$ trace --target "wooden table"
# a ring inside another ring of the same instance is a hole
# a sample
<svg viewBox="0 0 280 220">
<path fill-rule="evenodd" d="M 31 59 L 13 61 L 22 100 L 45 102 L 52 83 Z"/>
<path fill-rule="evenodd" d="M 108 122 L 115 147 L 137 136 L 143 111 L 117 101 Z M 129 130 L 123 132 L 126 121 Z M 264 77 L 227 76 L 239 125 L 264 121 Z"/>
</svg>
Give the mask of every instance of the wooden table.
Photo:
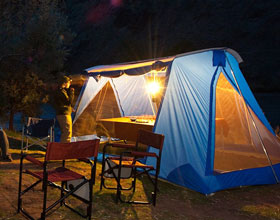
<svg viewBox="0 0 280 220">
<path fill-rule="evenodd" d="M 131 119 L 127 117 L 122 117 L 120 118 L 99 119 L 97 122 L 101 123 L 108 131 L 111 137 L 119 138 L 123 140 L 134 141 L 136 142 L 138 129 L 142 129 L 152 131 L 154 126 L 155 120 L 152 120 L 138 119 L 135 121 L 131 121 Z"/>
</svg>

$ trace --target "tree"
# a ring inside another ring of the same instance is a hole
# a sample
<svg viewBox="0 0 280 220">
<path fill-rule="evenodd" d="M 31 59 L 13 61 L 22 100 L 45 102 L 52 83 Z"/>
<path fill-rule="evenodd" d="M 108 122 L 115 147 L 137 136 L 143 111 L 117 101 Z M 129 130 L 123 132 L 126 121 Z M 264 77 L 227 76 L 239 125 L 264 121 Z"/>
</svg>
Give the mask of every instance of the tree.
<svg viewBox="0 0 280 220">
<path fill-rule="evenodd" d="M 23 62 L 17 57 L 8 57 L 3 59 L 0 66 L 0 72 L 5 74 L 0 74 L 0 82 L 1 80 L 0 89 L 1 93 L 0 94 L 1 101 L 0 108 L 0 112 L 4 115 L 9 116 L 9 129 L 13 131 L 13 121 L 15 113 L 20 112 L 24 115 L 36 115 L 39 110 L 38 106 L 42 103 L 47 102 L 47 97 L 43 81 L 35 74 L 32 71 L 27 64 Z M 17 62 L 16 67 L 13 63 Z"/>
<path fill-rule="evenodd" d="M 43 85 L 48 83 L 57 76 L 55 75 L 64 68 L 64 63 L 70 50 L 70 46 L 74 35 L 67 25 L 67 18 L 63 12 L 63 1 L 59 0 L 2 0 L 0 3 L 0 49 L 1 53 L 0 60 L 0 79 L 1 97 L 0 110 L 5 111 L 9 113 L 9 128 L 12 129 L 13 117 L 14 113 L 21 112 L 30 116 L 35 114 L 39 107 L 44 93 Z"/>
</svg>

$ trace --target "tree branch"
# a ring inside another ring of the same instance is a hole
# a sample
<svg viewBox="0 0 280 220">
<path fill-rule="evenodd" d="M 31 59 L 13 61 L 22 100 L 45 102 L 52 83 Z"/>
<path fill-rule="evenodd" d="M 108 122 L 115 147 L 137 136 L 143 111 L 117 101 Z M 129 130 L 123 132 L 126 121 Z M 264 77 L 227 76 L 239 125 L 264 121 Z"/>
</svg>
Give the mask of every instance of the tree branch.
<svg viewBox="0 0 280 220">
<path fill-rule="evenodd" d="M 24 56 L 21 54 L 10 54 L 2 56 L 0 58 L 0 64 L 4 58 L 6 58 L 16 56 Z"/>
</svg>

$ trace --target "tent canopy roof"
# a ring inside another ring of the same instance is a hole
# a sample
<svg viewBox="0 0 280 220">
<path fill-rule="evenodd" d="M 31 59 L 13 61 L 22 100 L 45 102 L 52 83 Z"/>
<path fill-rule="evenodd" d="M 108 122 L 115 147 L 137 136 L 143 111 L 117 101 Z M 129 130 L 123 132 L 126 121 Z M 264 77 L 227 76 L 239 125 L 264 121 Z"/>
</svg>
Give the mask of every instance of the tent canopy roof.
<svg viewBox="0 0 280 220">
<path fill-rule="evenodd" d="M 140 75 L 144 74 L 153 70 L 161 70 L 165 68 L 176 58 L 183 56 L 214 50 L 223 50 L 228 52 L 232 54 L 236 59 L 239 63 L 243 61 L 240 55 L 235 51 L 229 48 L 222 47 L 220 48 L 214 48 L 202 50 L 195 51 L 167 57 L 151 59 L 147 60 L 136 61 L 109 65 L 101 65 L 92 67 L 85 70 L 89 75 L 95 77 L 95 76 L 114 77 L 118 77 L 125 73 L 125 74 L 130 75 Z"/>
</svg>

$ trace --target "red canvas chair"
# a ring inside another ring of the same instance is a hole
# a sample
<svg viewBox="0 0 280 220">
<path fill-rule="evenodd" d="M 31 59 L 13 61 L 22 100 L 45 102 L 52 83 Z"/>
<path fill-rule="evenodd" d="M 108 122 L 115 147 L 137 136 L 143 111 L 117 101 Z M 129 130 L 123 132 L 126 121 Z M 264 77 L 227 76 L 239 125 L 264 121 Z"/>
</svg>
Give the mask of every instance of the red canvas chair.
<svg viewBox="0 0 280 220">
<path fill-rule="evenodd" d="M 109 189 L 114 189 L 117 191 L 116 202 L 121 201 L 121 202 L 141 204 L 148 204 L 152 203 L 155 207 L 156 202 L 158 175 L 159 174 L 161 157 L 164 139 L 163 135 L 144 130 L 138 130 L 137 140 L 135 145 L 127 144 L 111 144 L 104 147 L 103 152 L 101 179 L 100 190 L 103 187 Z M 153 190 L 151 199 L 148 201 L 134 201 L 130 200 L 126 201 L 122 199 L 121 192 L 124 190 L 131 190 L 132 188 L 134 194 L 136 187 L 136 178 L 142 174 L 146 174 L 153 184 L 154 188 Z M 109 146 L 117 148 L 122 148 L 130 151 L 125 151 L 120 154 L 120 156 L 110 156 L 106 157 L 106 151 Z M 140 152 L 138 150 L 140 144 L 157 149 L 158 153 Z M 146 165 L 142 159 L 146 157 L 154 157 L 156 161 L 156 166 Z M 106 178 L 115 178 L 117 185 L 116 187 L 110 187 L 106 186 L 105 181 Z M 132 178 L 131 186 L 126 188 L 123 187 L 121 183 L 121 179 L 125 179 Z M 154 178 L 150 177 L 150 172 L 154 172 Z"/>
<path fill-rule="evenodd" d="M 95 182 L 96 165 L 99 145 L 99 139 L 92 140 L 69 143 L 48 143 L 44 163 L 22 152 L 21 156 L 20 165 L 19 185 L 18 200 L 18 212 L 22 212 L 28 219 L 34 219 L 30 214 L 23 209 L 22 205 L 23 195 L 38 184 L 42 182 L 44 195 L 43 198 L 43 206 L 41 215 L 41 219 L 44 219 L 49 211 L 59 204 L 64 205 L 81 216 L 89 219 L 91 218 L 93 185 Z M 66 167 L 66 160 L 72 160 L 75 159 L 88 163 L 91 167 L 91 171 L 90 178 L 87 178 L 83 175 Z M 69 197 L 70 195 L 75 197 L 83 202 L 87 205 L 87 214 L 85 215 L 76 210 L 65 203 L 65 199 Z M 60 189 L 61 193 L 60 198 L 50 206 L 46 207 L 47 197 L 47 187 L 50 186 Z M 22 189 L 22 179 L 23 173 L 30 175 L 38 179 L 37 181 L 30 186 L 23 190 Z M 42 168 L 42 171 L 32 170 L 27 169 L 23 172 L 23 161 L 24 159 L 29 161 L 38 167 Z M 76 191 L 82 189 L 83 187 L 87 187 L 88 196 L 83 198 Z M 55 164 L 59 164 L 59 166 L 55 168 L 49 169 L 48 165 L 50 161 L 56 161 Z M 78 181 L 77 184 L 68 184 L 72 181 Z M 62 182 L 59 186 L 56 182 Z"/>
</svg>

